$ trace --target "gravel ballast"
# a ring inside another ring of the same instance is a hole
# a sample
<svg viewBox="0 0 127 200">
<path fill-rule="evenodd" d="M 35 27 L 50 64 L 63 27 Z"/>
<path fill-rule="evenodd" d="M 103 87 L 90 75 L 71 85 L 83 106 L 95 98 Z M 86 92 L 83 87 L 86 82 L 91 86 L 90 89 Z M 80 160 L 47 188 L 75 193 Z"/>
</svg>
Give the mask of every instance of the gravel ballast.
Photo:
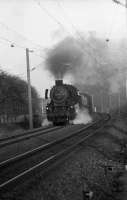
<svg viewBox="0 0 127 200">
<path fill-rule="evenodd" d="M 81 144 L 75 152 L 63 162 L 53 170 L 46 174 L 42 175 L 41 171 L 33 175 L 26 187 L 18 189 L 16 189 L 10 193 L 3 194 L 0 200 L 6 199 L 7 200 L 54 200 L 83 200 L 83 192 L 87 191 L 91 191 L 94 196 L 94 200 L 98 199 L 102 200 L 106 199 L 106 200 L 115 198 L 116 194 L 118 197 L 117 190 L 116 192 L 117 186 L 112 184 L 117 182 L 115 178 L 119 172 L 123 171 L 124 166 L 123 162 L 125 153 L 121 154 L 122 149 L 122 145 L 121 141 L 125 143 L 127 135 L 125 133 L 117 131 L 115 136 L 115 128 L 110 127 L 106 128 L 106 127 L 97 136 L 92 138 L 87 143 Z"/>
</svg>

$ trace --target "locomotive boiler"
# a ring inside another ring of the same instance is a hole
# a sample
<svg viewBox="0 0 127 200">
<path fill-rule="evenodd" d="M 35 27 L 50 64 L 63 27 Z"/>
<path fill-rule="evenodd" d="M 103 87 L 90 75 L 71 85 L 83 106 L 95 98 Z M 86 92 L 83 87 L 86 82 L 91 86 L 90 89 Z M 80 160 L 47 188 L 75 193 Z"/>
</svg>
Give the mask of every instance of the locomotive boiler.
<svg viewBox="0 0 127 200">
<path fill-rule="evenodd" d="M 74 120 L 76 116 L 76 105 L 78 104 L 80 108 L 83 107 L 84 107 L 88 108 L 91 113 L 92 107 L 92 102 L 90 96 L 83 93 L 81 95 L 78 90 L 75 86 L 63 83 L 63 80 L 56 80 L 55 83 L 55 85 L 51 88 L 49 96 L 50 102 L 47 104 L 46 109 L 47 120 L 53 122 L 54 125 L 59 125 L 68 124 L 69 122 Z M 48 99 L 48 91 L 46 88 L 45 94 L 45 98 Z"/>
</svg>

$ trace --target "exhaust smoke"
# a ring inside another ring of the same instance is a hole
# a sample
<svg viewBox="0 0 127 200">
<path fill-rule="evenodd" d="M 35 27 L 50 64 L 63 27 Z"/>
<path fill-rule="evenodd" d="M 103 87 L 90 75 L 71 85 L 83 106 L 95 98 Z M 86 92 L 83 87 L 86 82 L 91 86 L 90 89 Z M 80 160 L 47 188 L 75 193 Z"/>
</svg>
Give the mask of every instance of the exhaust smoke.
<svg viewBox="0 0 127 200">
<path fill-rule="evenodd" d="M 72 38 L 68 37 L 66 38 L 60 42 L 52 49 L 48 52 L 46 62 L 46 69 L 48 69 L 50 73 L 54 76 L 55 79 L 63 79 L 65 75 L 69 73 L 79 66 L 82 59 L 82 53 L 81 49 L 78 45 L 77 42 Z"/>
<path fill-rule="evenodd" d="M 105 39 L 97 36 L 97 34 L 93 32 L 93 34 L 89 34 L 87 38 L 84 34 L 82 39 L 67 37 L 63 39 L 63 40 L 59 42 L 51 49 L 47 52 L 46 65 L 46 69 L 53 75 L 55 79 L 65 79 L 69 77 L 69 83 L 74 85 L 82 92 L 86 92 L 86 91 L 94 96 L 95 103 L 99 107 L 101 99 L 106 99 L 105 96 L 107 96 L 107 105 L 111 104 L 111 106 L 114 106 L 114 103 L 110 102 L 110 96 L 112 100 L 112 95 L 119 94 L 121 95 L 121 105 L 126 104 L 126 93 L 127 87 L 126 83 L 127 77 L 127 69 L 126 65 L 127 61 L 127 40 L 123 38 L 122 40 L 116 41 L 110 41 L 110 43 L 105 42 Z M 116 96 L 115 101 L 118 102 L 118 98 Z"/>
</svg>

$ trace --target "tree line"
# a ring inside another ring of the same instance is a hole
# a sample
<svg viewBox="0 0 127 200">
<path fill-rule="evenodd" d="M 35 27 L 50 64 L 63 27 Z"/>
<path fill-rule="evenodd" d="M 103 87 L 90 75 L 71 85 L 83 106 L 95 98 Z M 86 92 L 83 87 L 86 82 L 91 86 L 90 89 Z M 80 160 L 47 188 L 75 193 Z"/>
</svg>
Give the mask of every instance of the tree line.
<svg viewBox="0 0 127 200">
<path fill-rule="evenodd" d="M 15 116 L 23 114 L 28 114 L 28 95 L 27 86 L 27 82 L 16 76 L 12 75 L 9 74 L 3 71 L 0 71 L 0 116 L 4 115 L 11 116 Z M 32 100 L 33 114 L 39 114 L 41 111 L 40 98 L 35 88 L 31 86 Z"/>
</svg>

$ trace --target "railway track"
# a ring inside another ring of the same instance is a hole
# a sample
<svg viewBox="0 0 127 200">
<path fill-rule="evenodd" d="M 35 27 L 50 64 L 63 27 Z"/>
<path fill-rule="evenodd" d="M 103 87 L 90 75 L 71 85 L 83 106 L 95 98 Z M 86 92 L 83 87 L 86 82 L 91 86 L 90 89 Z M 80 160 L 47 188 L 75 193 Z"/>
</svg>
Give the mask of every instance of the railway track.
<svg viewBox="0 0 127 200">
<path fill-rule="evenodd" d="M 19 155 L 6 160 L 0 163 L 0 189 L 1 191 L 6 190 L 10 190 L 10 187 L 12 187 L 21 180 L 23 180 L 28 176 L 35 171 L 40 169 L 44 172 L 48 170 L 48 168 L 50 168 L 54 162 L 59 160 L 69 155 L 69 153 L 73 152 L 79 144 L 83 143 L 86 140 L 91 137 L 96 133 L 97 133 L 100 128 L 110 119 L 109 115 L 105 115 L 102 119 L 98 121 L 83 127 L 79 128 L 79 130 L 73 130 L 69 136 L 61 138 L 60 139 L 49 142 L 36 148 Z"/>
<path fill-rule="evenodd" d="M 26 140 L 30 138 L 31 138 L 41 135 L 52 132 L 53 131 L 58 130 L 64 126 L 54 127 L 50 126 L 52 127 L 38 128 L 32 130 L 26 131 L 25 130 L 22 134 L 18 134 L 11 136 L 3 138 L 0 138 L 0 148 L 5 146 L 10 145 L 14 143 L 17 143 L 21 141 Z"/>
<path fill-rule="evenodd" d="M 47 128 L 40 128 L 34 129 L 30 131 L 23 132 L 22 134 L 18 134 L 10 137 L 5 138 L 1 138 L 0 141 L 0 148 L 5 146 L 10 145 L 14 143 L 17 143 L 24 140 L 34 137 L 44 134 L 60 129 L 62 127 L 49 127 Z"/>
</svg>

